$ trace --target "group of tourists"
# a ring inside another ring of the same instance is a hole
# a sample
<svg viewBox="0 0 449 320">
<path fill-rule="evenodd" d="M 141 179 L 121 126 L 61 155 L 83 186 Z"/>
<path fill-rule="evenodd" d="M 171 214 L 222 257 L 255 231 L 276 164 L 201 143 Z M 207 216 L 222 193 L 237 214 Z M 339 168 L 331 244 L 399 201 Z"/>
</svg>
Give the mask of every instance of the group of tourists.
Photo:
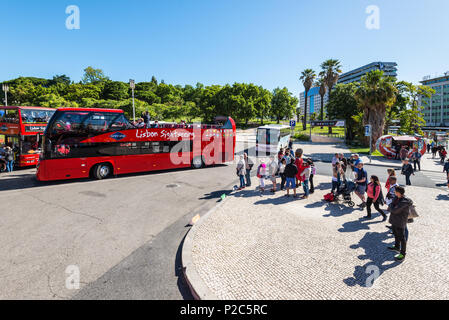
<svg viewBox="0 0 449 320">
<path fill-rule="evenodd" d="M 14 167 L 14 151 L 10 146 L 6 145 L 7 146 L 0 146 L 0 169 L 8 172 L 12 172 Z"/>
<path fill-rule="evenodd" d="M 337 192 L 342 184 L 346 184 L 347 177 L 348 173 L 352 175 L 352 179 L 355 184 L 355 194 L 359 197 L 362 202 L 358 205 L 362 210 L 366 208 L 366 214 L 365 219 L 372 219 L 372 206 L 381 215 L 383 223 L 388 219 L 387 213 L 390 213 L 389 223 L 392 225 L 387 227 L 391 229 L 395 239 L 395 245 L 388 249 L 399 252 L 394 258 L 399 261 L 405 259 L 408 234 L 407 223 L 413 222 L 412 218 L 417 216 L 416 211 L 413 205 L 413 201 L 405 196 L 405 188 L 399 186 L 395 169 L 387 169 L 388 177 L 385 185 L 386 195 L 384 198 L 383 188 L 377 175 L 373 175 L 369 176 L 358 154 L 353 154 L 349 159 L 345 159 L 342 154 L 336 154 L 332 161 L 332 168 L 333 172 L 332 181 L 332 192 L 337 196 Z M 410 176 L 415 171 L 406 157 L 402 171 L 406 177 L 406 181 L 410 182 Z M 383 205 L 387 205 L 387 209 L 381 209 Z"/>
<path fill-rule="evenodd" d="M 314 193 L 314 187 L 313 178 L 316 173 L 316 169 L 312 159 L 303 159 L 303 149 L 297 149 L 294 153 L 291 148 L 281 149 L 276 156 L 270 156 L 268 163 L 261 159 L 257 169 L 256 175 L 259 182 L 259 189 L 261 193 L 265 192 L 267 179 L 271 182 L 271 187 L 270 192 L 275 193 L 278 191 L 278 179 L 280 179 L 280 191 L 286 191 L 285 196 L 289 197 L 292 190 L 294 198 L 298 198 L 297 189 L 302 185 L 304 193 L 302 196 L 303 199 L 307 199 L 311 193 Z M 240 185 L 238 191 L 251 186 L 251 171 L 254 165 L 254 163 L 245 152 L 239 159 L 236 170 L 240 180 Z"/>
</svg>

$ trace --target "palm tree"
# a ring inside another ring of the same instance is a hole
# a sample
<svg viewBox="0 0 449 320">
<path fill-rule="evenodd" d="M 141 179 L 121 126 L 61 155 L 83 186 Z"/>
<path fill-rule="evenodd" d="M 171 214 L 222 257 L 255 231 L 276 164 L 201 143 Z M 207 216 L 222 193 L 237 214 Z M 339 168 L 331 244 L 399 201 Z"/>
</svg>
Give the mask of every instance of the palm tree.
<svg viewBox="0 0 449 320">
<path fill-rule="evenodd" d="M 319 94 L 321 98 L 320 115 L 320 120 L 324 120 L 324 97 L 327 91 L 327 88 L 326 83 L 324 77 L 325 77 L 325 73 L 326 72 L 322 71 L 319 73 L 319 77 L 315 85 L 317 87 L 319 87 Z"/>
<path fill-rule="evenodd" d="M 329 98 L 334 85 L 338 82 L 339 75 L 340 75 L 342 71 L 341 68 L 341 64 L 339 60 L 334 59 L 331 59 L 324 61 L 321 65 L 322 72 L 324 72 L 324 82 L 325 82 L 328 89 Z M 329 133 L 332 133 L 332 129 L 333 128 L 329 127 Z"/>
<path fill-rule="evenodd" d="M 386 77 L 383 71 L 375 70 L 368 73 L 362 77 L 359 88 L 357 90 L 355 96 L 357 101 L 364 111 L 363 120 L 364 125 L 370 124 L 372 127 L 372 137 L 370 144 L 374 147 L 379 137 L 381 137 L 384 131 L 385 119 L 387 108 L 392 106 L 395 103 L 397 91 L 396 82 L 393 77 Z"/>
<path fill-rule="evenodd" d="M 307 103 L 308 103 L 307 99 L 308 93 L 312 86 L 316 77 L 314 70 L 310 69 L 306 69 L 301 73 L 300 80 L 302 82 L 304 86 L 305 90 L 305 106 L 304 111 L 303 126 L 303 130 L 306 130 L 307 126 Z"/>
</svg>

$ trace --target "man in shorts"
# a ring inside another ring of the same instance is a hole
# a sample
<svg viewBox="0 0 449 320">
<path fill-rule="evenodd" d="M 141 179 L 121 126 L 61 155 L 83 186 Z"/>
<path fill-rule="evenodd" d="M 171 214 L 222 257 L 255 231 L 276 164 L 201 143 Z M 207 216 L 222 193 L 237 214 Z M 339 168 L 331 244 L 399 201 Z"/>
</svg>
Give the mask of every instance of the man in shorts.
<svg viewBox="0 0 449 320">
<path fill-rule="evenodd" d="M 365 196 L 367 185 L 368 176 L 366 171 L 363 167 L 363 162 L 359 161 L 357 165 L 357 170 L 355 171 L 356 175 L 356 181 L 355 179 L 356 184 L 356 188 L 355 192 L 358 197 L 362 200 L 362 202 L 359 206 L 363 209 L 366 205 L 365 198 Z"/>
</svg>

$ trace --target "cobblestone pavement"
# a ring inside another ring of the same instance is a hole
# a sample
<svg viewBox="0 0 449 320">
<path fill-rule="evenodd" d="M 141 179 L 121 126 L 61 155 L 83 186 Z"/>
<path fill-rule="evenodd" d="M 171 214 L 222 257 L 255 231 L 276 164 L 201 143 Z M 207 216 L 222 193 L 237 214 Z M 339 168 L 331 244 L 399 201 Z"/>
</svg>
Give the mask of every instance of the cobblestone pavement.
<svg viewBox="0 0 449 320">
<path fill-rule="evenodd" d="M 407 256 L 404 262 L 395 262 L 394 253 L 386 249 L 394 239 L 377 214 L 369 221 L 360 219 L 366 214 L 359 209 L 352 209 L 343 204 L 328 204 L 321 201 L 323 194 L 328 192 L 330 185 L 327 177 L 316 176 L 317 191 L 307 200 L 287 198 L 282 191 L 272 195 L 266 192 L 262 197 L 259 191 L 250 188 L 237 192 L 206 217 L 204 221 L 191 231 L 191 260 L 202 282 L 218 299 L 410 299 L 449 299 L 449 235 L 447 231 L 449 223 L 449 197 L 445 191 L 415 187 L 408 187 L 405 193 L 415 201 L 420 217 L 413 224 L 409 224 L 410 237 Z"/>
</svg>

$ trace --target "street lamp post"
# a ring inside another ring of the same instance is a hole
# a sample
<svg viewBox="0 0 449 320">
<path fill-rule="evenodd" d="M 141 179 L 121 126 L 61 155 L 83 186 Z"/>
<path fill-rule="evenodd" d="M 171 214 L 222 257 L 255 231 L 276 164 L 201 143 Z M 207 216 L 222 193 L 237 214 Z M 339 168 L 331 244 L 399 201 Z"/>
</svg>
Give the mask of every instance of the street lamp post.
<svg viewBox="0 0 449 320">
<path fill-rule="evenodd" d="M 5 95 L 4 102 L 5 100 L 5 106 L 9 105 L 8 104 L 7 99 L 7 93 L 9 90 L 9 86 L 7 84 L 3 83 L 2 85 L 2 89 Z"/>
<path fill-rule="evenodd" d="M 135 104 L 134 97 L 135 81 L 131 79 L 129 81 L 130 87 L 132 91 L 132 96 L 133 112 L 133 120 L 135 123 Z"/>
</svg>

